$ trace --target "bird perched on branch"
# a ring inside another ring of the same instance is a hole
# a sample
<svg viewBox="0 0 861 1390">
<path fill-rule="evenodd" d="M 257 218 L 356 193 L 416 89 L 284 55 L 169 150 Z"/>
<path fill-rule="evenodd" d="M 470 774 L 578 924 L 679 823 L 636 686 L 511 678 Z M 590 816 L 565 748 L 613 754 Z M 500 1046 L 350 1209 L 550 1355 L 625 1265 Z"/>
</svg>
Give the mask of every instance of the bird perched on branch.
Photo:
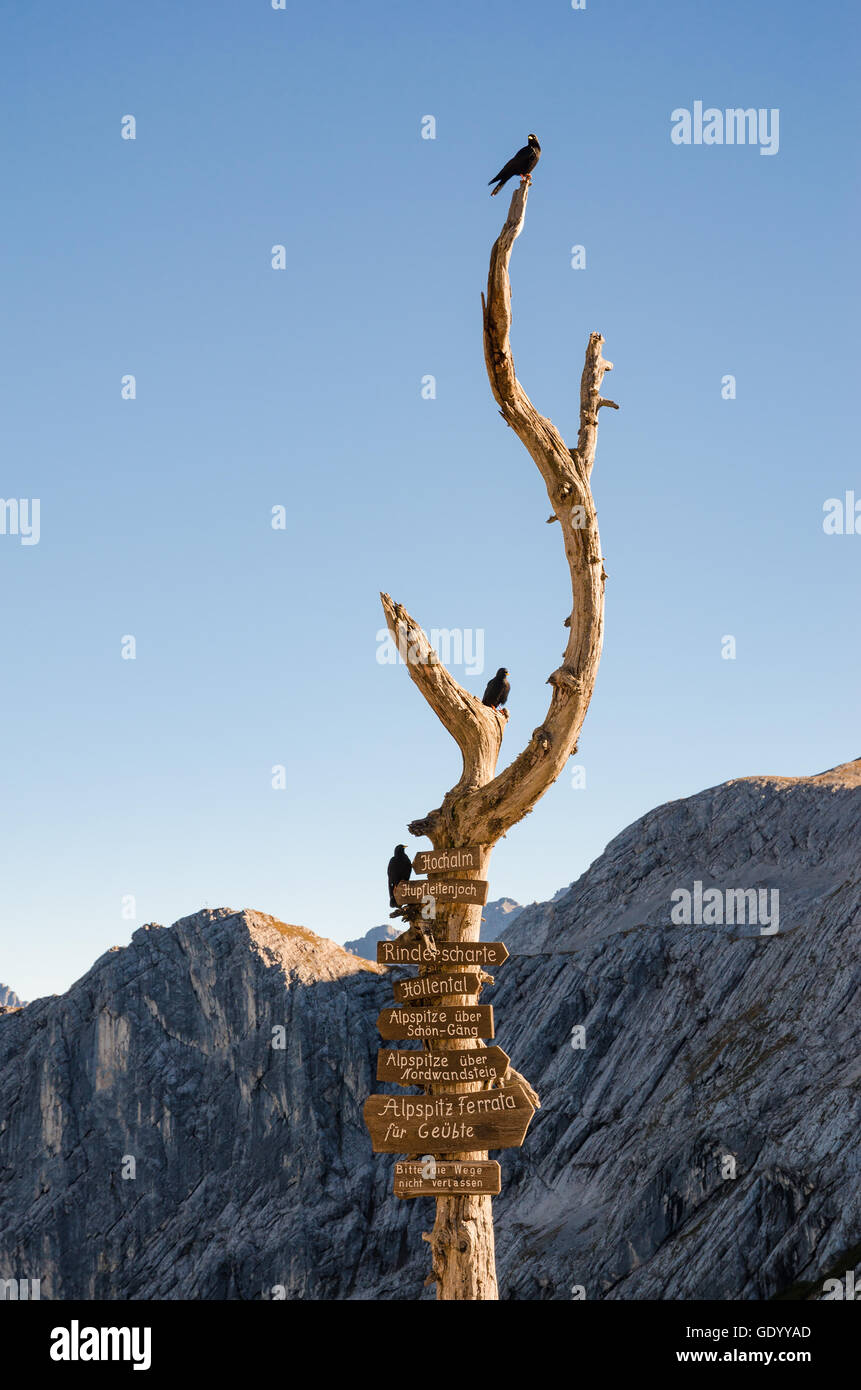
<svg viewBox="0 0 861 1390">
<path fill-rule="evenodd" d="M 529 134 L 527 145 L 520 149 L 502 168 L 496 176 L 489 180 L 489 184 L 497 183 L 492 190 L 491 196 L 495 196 L 509 179 L 516 176 L 531 183 L 531 173 L 540 158 L 541 148 L 537 138 L 534 134 Z"/>
<path fill-rule="evenodd" d="M 390 903 L 390 907 L 395 908 L 397 904 L 394 897 L 394 890 L 397 884 L 409 880 L 412 870 L 412 864 L 410 859 L 406 854 L 404 845 L 400 844 L 395 847 L 394 853 L 387 866 L 387 872 Z"/>
<path fill-rule="evenodd" d="M 507 678 L 508 674 L 507 668 L 500 668 L 495 675 L 488 683 L 483 696 L 483 704 L 495 709 L 506 704 L 510 691 L 510 683 Z"/>
</svg>

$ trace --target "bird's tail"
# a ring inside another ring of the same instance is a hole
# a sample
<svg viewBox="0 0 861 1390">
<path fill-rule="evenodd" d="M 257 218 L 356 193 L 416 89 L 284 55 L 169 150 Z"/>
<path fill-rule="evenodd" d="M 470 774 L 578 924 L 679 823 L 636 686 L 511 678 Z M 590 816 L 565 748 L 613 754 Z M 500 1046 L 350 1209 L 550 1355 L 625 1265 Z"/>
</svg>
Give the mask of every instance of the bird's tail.
<svg viewBox="0 0 861 1390">
<path fill-rule="evenodd" d="M 500 190 L 503 185 L 500 182 L 496 187 L 492 189 L 491 196 L 495 196 Z"/>
</svg>

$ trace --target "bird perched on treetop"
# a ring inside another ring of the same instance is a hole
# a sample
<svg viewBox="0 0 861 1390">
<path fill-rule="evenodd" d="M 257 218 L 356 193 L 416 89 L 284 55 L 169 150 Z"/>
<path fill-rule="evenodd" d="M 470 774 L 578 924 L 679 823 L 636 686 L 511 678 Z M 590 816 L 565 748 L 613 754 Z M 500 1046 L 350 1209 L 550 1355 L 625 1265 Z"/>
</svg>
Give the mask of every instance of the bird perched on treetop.
<svg viewBox="0 0 861 1390">
<path fill-rule="evenodd" d="M 488 683 L 483 696 L 483 704 L 495 709 L 506 704 L 510 690 L 510 684 L 507 678 L 508 674 L 507 668 L 500 668 L 492 679 Z"/>
<path fill-rule="evenodd" d="M 495 196 L 509 179 L 514 176 L 520 176 L 521 180 L 531 183 L 531 173 L 540 158 L 541 148 L 537 138 L 534 134 L 529 134 L 527 145 L 520 149 L 502 168 L 494 178 L 489 180 L 489 184 L 497 183 L 490 196 Z"/>
<path fill-rule="evenodd" d="M 412 862 L 405 852 L 405 846 L 400 844 L 395 847 L 394 853 L 387 866 L 387 871 L 390 905 L 393 909 L 398 906 L 394 897 L 394 889 L 397 884 L 409 880 L 412 870 Z"/>
</svg>

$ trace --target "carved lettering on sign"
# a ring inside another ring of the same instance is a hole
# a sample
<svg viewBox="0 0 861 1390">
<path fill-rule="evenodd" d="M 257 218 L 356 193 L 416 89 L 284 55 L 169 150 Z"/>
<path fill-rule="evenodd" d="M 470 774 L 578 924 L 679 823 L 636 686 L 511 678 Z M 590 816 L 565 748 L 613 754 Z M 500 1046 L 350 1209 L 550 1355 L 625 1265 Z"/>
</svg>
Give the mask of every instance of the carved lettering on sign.
<svg viewBox="0 0 861 1390">
<path fill-rule="evenodd" d="M 521 1146 L 535 1110 L 523 1089 L 520 1085 L 511 1085 L 503 1089 L 476 1091 L 463 1094 L 446 1094 L 429 1096 L 372 1095 L 364 1105 L 364 1118 L 371 1136 L 374 1152 L 402 1153 L 476 1151 Z"/>
<path fill-rule="evenodd" d="M 377 1026 L 382 1038 L 389 1040 L 420 1038 L 440 1039 L 459 1038 L 490 1038 L 494 1036 L 492 1006 L 466 1005 L 453 1005 L 437 1009 L 405 1006 L 385 1009 L 378 1015 Z"/>
</svg>

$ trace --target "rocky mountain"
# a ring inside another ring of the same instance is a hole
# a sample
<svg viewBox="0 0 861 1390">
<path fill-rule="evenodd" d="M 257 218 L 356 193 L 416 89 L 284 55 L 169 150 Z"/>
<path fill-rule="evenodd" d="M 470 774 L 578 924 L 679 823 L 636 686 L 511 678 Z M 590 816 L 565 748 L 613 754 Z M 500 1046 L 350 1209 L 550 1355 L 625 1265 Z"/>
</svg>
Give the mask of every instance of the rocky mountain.
<svg viewBox="0 0 861 1390">
<path fill-rule="evenodd" d="M 853 1031 L 858 1021 L 861 878 L 861 759 L 814 778 L 743 778 L 651 811 L 623 832 L 559 902 L 523 912 L 507 938 L 514 957 L 494 999 L 500 1020 L 517 1017 L 510 1053 L 542 1094 L 543 1107 L 504 1178 L 511 1214 L 503 1246 L 507 1293 L 515 1297 L 565 1297 L 564 1278 L 585 1287 L 587 1297 L 761 1299 L 800 1295 L 861 1261 L 861 1204 L 856 1143 L 861 1060 Z M 779 906 L 779 928 L 676 923 L 679 890 L 694 892 L 696 882 L 721 893 L 762 887 Z M 585 1027 L 585 1048 L 571 1047 L 573 1028 Z M 532 1000 L 533 1024 L 516 1005 Z"/>
<path fill-rule="evenodd" d="M 492 940 L 499 939 L 499 934 L 510 927 L 523 910 L 522 906 L 508 898 L 500 898 L 485 905 L 482 917 L 481 940 Z M 394 939 L 403 929 L 403 922 L 397 919 L 372 928 L 362 937 L 344 943 L 344 949 L 362 958 L 376 962 L 376 947 L 378 942 Z"/>
<path fill-rule="evenodd" d="M 23 1002 L 11 988 L 0 982 L 0 1007 L 18 1008 L 23 1006 Z"/>
<path fill-rule="evenodd" d="M 392 940 L 398 936 L 403 929 L 403 921 L 397 920 L 370 928 L 363 936 L 344 943 L 344 949 L 360 958 L 376 962 L 376 947 L 379 942 Z"/>
<path fill-rule="evenodd" d="M 508 897 L 502 897 L 486 904 L 482 911 L 481 939 L 489 941 L 503 938 L 525 908 Z"/>
<path fill-rule="evenodd" d="M 522 1149 L 501 1152 L 504 1188 L 494 1204 L 502 1297 L 567 1300 L 580 1288 L 588 1299 L 758 1299 L 819 1297 L 824 1279 L 861 1266 L 861 1186 L 858 1182 L 858 924 L 861 881 L 861 759 L 815 778 L 744 778 L 658 808 L 631 825 L 558 900 L 524 909 L 505 935 L 512 954 L 485 997 L 495 1005 L 497 1039 L 543 1100 Z M 412 1299 L 434 1297 L 424 1284 L 432 1203 L 392 1197 L 392 1157 L 372 1155 L 360 1109 L 375 1084 L 376 1014 L 389 1000 L 392 974 L 307 931 L 256 912 L 223 909 L 136 931 L 128 948 L 110 950 L 65 994 L 0 1017 L 0 1277 L 41 1277 L 43 1298 L 243 1298 Z M 764 901 L 771 922 L 726 921 Z"/>
</svg>

